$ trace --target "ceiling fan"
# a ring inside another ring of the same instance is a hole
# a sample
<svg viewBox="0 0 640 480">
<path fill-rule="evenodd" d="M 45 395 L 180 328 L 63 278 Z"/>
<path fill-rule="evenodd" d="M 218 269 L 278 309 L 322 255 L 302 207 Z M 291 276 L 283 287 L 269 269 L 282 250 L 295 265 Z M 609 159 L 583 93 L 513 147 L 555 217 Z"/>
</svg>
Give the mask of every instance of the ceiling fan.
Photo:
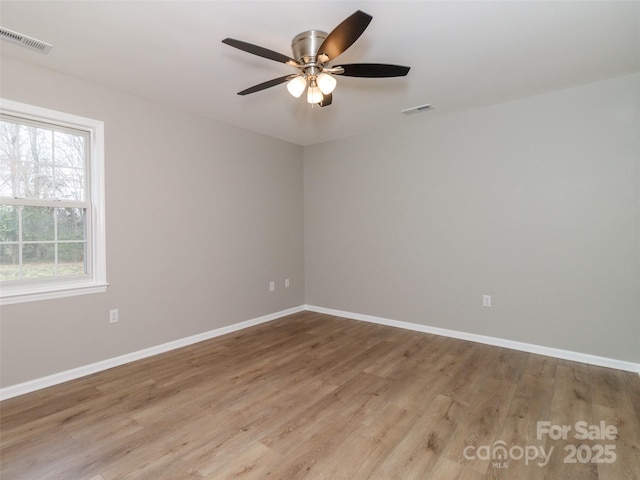
<svg viewBox="0 0 640 480">
<path fill-rule="evenodd" d="M 307 102 L 313 105 L 318 104 L 323 107 L 332 104 L 332 94 L 337 82 L 334 75 L 355 77 L 382 78 L 406 76 L 410 68 L 405 66 L 375 63 L 360 63 L 329 66 L 329 63 L 346 50 L 359 38 L 372 20 L 372 16 L 357 10 L 328 34 L 317 30 L 306 31 L 295 36 L 291 43 L 293 58 L 269 49 L 231 38 L 226 38 L 221 42 L 246 52 L 289 65 L 298 69 L 298 73 L 287 75 L 264 82 L 238 92 L 238 95 L 247 95 L 287 82 L 287 89 L 295 97 L 299 97 L 307 90 Z"/>
</svg>

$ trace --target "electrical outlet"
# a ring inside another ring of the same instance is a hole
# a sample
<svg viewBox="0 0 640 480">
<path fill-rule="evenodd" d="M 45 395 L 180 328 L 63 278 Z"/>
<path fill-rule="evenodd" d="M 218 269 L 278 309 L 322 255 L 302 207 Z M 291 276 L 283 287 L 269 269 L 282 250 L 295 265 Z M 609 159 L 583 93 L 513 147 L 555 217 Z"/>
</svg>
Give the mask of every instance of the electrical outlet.
<svg viewBox="0 0 640 480">
<path fill-rule="evenodd" d="M 289 288 L 290 286 L 290 282 L 289 278 L 286 278 L 284 284 L 285 288 Z"/>
<path fill-rule="evenodd" d="M 491 307 L 492 305 L 491 295 L 483 295 L 482 299 L 484 308 L 485 307 Z"/>
<path fill-rule="evenodd" d="M 269 291 L 271 292 L 275 291 L 275 283 L 274 281 L 270 281 L 269 284 Z"/>
<path fill-rule="evenodd" d="M 109 312 L 109 322 L 112 323 L 117 323 L 119 320 L 119 313 L 118 309 L 111 309 Z"/>
</svg>

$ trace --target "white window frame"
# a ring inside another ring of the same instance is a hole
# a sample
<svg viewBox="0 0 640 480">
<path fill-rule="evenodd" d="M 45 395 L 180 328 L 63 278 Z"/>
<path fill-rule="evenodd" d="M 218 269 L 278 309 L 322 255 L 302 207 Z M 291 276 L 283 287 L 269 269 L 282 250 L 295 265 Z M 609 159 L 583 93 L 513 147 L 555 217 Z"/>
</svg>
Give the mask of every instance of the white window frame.
<svg viewBox="0 0 640 480">
<path fill-rule="evenodd" d="M 89 158 L 87 158 L 87 168 L 89 179 L 89 205 L 91 221 L 87 227 L 88 254 L 87 259 L 89 276 L 84 278 L 33 280 L 12 284 L 0 284 L 0 305 L 10 304 L 105 292 L 108 285 L 106 277 L 105 191 L 104 152 L 104 122 L 79 116 L 0 98 L 0 113 L 26 120 L 46 123 L 65 128 L 80 130 L 88 133 L 89 141 Z M 3 204 L 13 203 L 10 199 L 6 199 Z"/>
</svg>

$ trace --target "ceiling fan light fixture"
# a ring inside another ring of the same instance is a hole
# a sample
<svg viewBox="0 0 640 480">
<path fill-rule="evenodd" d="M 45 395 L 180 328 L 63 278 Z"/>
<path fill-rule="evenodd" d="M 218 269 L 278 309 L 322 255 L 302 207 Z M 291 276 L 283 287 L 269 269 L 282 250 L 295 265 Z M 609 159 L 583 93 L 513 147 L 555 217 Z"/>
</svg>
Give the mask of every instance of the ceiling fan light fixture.
<svg viewBox="0 0 640 480">
<path fill-rule="evenodd" d="M 288 81 L 287 88 L 290 94 L 295 97 L 299 98 L 307 87 L 307 81 L 305 77 L 301 75 L 299 75 Z"/>
<path fill-rule="evenodd" d="M 318 86 L 315 79 L 312 77 L 309 83 L 309 87 L 307 93 L 307 102 L 311 104 L 316 104 L 321 102 L 323 98 L 322 92 Z"/>
<path fill-rule="evenodd" d="M 317 84 L 322 93 L 326 95 L 332 93 L 336 86 L 337 82 L 335 78 L 331 75 L 323 72 L 318 75 L 316 79 Z"/>
</svg>

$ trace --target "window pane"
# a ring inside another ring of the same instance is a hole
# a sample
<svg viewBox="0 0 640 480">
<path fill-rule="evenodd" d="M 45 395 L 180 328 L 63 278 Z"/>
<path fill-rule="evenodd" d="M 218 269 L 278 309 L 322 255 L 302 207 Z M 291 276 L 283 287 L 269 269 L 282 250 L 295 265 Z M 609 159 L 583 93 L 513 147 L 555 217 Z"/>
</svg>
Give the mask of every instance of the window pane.
<svg viewBox="0 0 640 480">
<path fill-rule="evenodd" d="M 4 196 L 13 197 L 17 196 L 13 187 L 14 184 L 13 179 L 13 173 L 15 162 L 6 158 L 3 154 L 3 152 L 0 152 L 0 196 Z"/>
<path fill-rule="evenodd" d="M 55 164 L 61 167 L 71 167 L 85 170 L 85 137 L 81 135 L 65 132 L 54 131 L 55 157 Z"/>
<path fill-rule="evenodd" d="M 26 125 L 20 125 L 18 131 L 17 135 L 18 159 L 22 161 L 27 161 L 29 162 L 33 160 L 32 149 L 33 144 L 32 140 L 35 136 L 36 128 Z"/>
<path fill-rule="evenodd" d="M 29 198 L 46 199 L 55 199 L 55 188 L 53 180 L 53 168 L 51 165 L 33 164 L 26 164 L 22 164 L 23 170 L 23 188 L 21 196 Z"/>
<path fill-rule="evenodd" d="M 85 210 L 80 208 L 58 208 L 56 211 L 56 215 L 58 234 L 58 240 L 85 240 Z"/>
<path fill-rule="evenodd" d="M 19 125 L 9 122 L 2 121 L 0 124 L 0 195 L 5 196 L 17 196 L 17 164 L 19 156 Z"/>
<path fill-rule="evenodd" d="M 25 196 L 26 187 L 25 186 L 25 179 L 28 176 L 24 174 L 24 171 L 27 166 L 16 158 L 10 159 L 3 158 L 2 163 L 2 174 L 1 191 L 0 195 L 12 197 L 16 198 Z"/>
<path fill-rule="evenodd" d="M 25 244 L 23 247 L 23 278 L 31 278 L 51 276 L 55 276 L 55 248 L 53 244 L 35 243 L 37 244 Z"/>
<path fill-rule="evenodd" d="M 36 127 L 32 127 L 35 131 L 36 139 L 35 143 L 32 143 L 32 150 L 31 155 L 37 163 L 50 165 L 54 163 L 53 158 L 53 131 Z"/>
<path fill-rule="evenodd" d="M 0 280 L 7 280 L 16 279 L 20 277 L 19 254 L 19 248 L 17 244 L 5 245 L 0 245 Z"/>
<path fill-rule="evenodd" d="M 18 137 L 19 125 L 11 122 L 0 121 L 0 195 L 5 196 L 16 196 L 12 188 L 15 182 L 15 166 L 18 156 Z"/>
<path fill-rule="evenodd" d="M 14 241 L 18 241 L 18 207 L 2 205 L 0 208 L 0 242 Z"/>
<path fill-rule="evenodd" d="M 85 264 L 85 243 L 60 243 L 58 246 L 58 275 L 69 275 L 82 274 L 86 273 Z"/>
<path fill-rule="evenodd" d="M 84 171 L 76 168 L 56 168 L 55 180 L 56 182 L 56 193 L 55 198 L 63 200 L 83 200 L 85 195 L 84 192 Z"/>
<path fill-rule="evenodd" d="M 28 125 L 21 125 L 18 133 L 19 151 L 19 157 L 24 162 L 31 162 L 37 164 L 45 164 L 49 165 L 53 164 L 52 149 L 53 130 L 51 130 Z"/>
<path fill-rule="evenodd" d="M 54 240 L 54 209 L 51 207 L 28 207 L 24 206 L 22 212 L 23 229 L 22 233 L 24 241 L 39 241 Z"/>
</svg>

